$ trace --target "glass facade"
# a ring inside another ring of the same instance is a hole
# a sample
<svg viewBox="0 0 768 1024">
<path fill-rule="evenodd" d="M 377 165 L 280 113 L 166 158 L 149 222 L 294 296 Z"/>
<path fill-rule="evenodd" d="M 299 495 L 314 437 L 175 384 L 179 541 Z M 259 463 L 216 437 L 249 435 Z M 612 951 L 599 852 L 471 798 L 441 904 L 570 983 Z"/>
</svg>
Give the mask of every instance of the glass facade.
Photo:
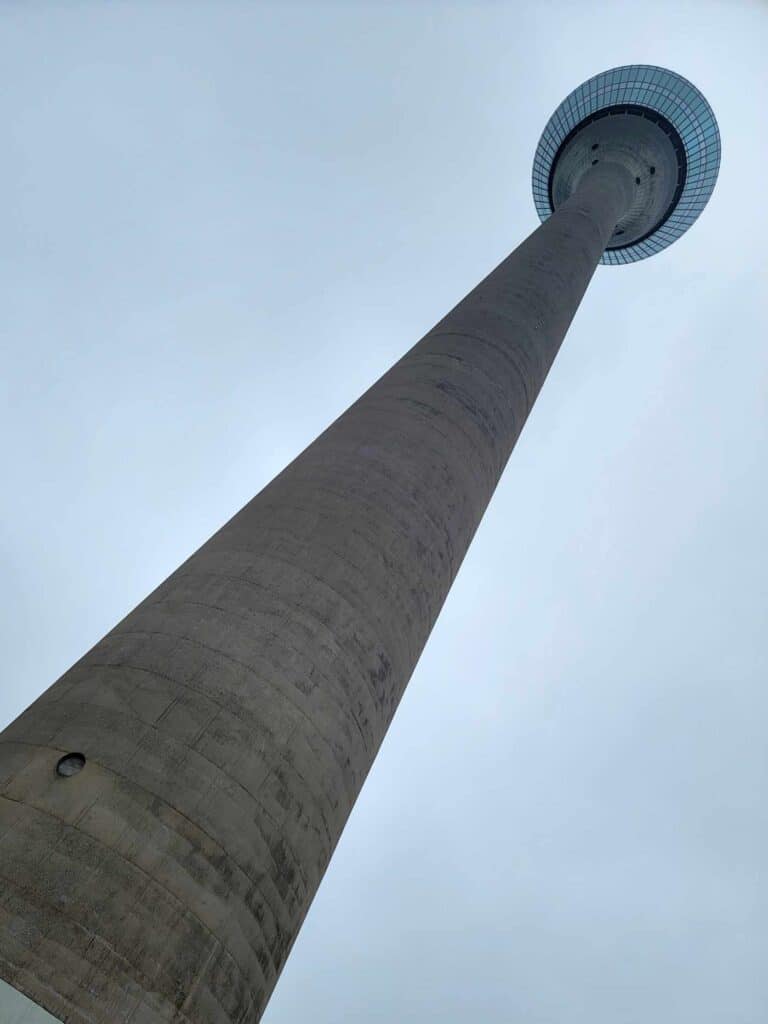
<svg viewBox="0 0 768 1024">
<path fill-rule="evenodd" d="M 643 259 L 664 249 L 683 234 L 697 218 L 709 199 L 717 179 L 721 152 L 719 131 L 712 109 L 699 91 L 683 77 L 662 68 L 645 65 L 632 65 L 613 69 L 593 77 L 573 91 L 559 106 L 546 125 L 535 154 L 532 179 L 534 201 L 540 220 L 545 221 L 552 213 L 549 188 L 552 165 L 564 140 L 579 123 L 605 108 L 620 105 L 640 106 L 659 113 L 675 128 L 685 149 L 687 172 L 677 204 L 669 216 L 650 236 L 623 248 L 607 249 L 600 260 L 604 264 L 623 264 Z"/>
</svg>

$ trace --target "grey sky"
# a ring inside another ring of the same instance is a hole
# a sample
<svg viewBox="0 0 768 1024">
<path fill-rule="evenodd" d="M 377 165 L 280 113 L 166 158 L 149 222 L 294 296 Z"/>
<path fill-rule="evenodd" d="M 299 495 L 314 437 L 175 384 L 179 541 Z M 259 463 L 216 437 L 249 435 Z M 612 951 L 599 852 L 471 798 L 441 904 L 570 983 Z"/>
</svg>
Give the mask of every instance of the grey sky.
<svg viewBox="0 0 768 1024">
<path fill-rule="evenodd" d="M 768 367 L 765 241 L 768 223 L 758 170 L 767 166 L 768 7 L 762 3 L 458 3 L 454 4 L 4 3 L 0 9 L 3 228 L 0 237 L 3 474 L 0 725 L 7 723 L 282 467 L 536 225 L 529 180 L 534 147 L 551 110 L 581 81 L 604 68 L 632 62 L 663 64 L 693 80 L 711 102 L 723 136 L 723 164 L 713 200 L 693 229 L 662 255 L 626 268 L 600 268 L 444 609 L 265 1016 L 265 1024 L 418 1022 L 512 1024 L 760 1024 L 768 1018 L 766 681 L 768 677 Z"/>
</svg>

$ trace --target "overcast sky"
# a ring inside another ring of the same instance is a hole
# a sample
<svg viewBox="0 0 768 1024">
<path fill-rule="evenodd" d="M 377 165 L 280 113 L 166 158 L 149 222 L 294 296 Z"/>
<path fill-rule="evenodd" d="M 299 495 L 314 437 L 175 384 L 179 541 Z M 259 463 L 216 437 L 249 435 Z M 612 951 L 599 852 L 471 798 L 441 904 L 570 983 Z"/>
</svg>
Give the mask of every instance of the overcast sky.
<svg viewBox="0 0 768 1024">
<path fill-rule="evenodd" d="M 529 170 L 544 121 L 570 89 L 602 69 L 626 63 L 663 64 L 691 79 L 711 101 L 724 139 L 721 176 L 709 206 L 688 234 L 659 256 L 628 267 L 599 269 L 447 602 L 264 1018 L 266 1024 L 650 1024 L 762 1024 L 768 1017 L 768 744 L 768 330 L 765 193 L 768 4 L 667 2 L 233 4 L 219 3 L 3 3 L 0 7 L 0 262 L 2 484 L 0 630 L 4 659 L 0 727 L 17 714 L 309 442 L 536 225 Z"/>
</svg>

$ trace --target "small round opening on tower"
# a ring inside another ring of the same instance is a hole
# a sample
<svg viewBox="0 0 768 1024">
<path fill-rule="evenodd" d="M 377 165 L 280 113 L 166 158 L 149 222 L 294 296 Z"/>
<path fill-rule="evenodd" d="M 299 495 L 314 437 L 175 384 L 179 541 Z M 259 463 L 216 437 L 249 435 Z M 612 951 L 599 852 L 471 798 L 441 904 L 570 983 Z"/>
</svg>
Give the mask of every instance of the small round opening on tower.
<svg viewBox="0 0 768 1024">
<path fill-rule="evenodd" d="M 86 763 L 86 758 L 81 752 L 71 752 L 60 758 L 56 766 L 56 774 L 61 777 L 68 778 L 78 774 L 84 767 Z"/>
</svg>

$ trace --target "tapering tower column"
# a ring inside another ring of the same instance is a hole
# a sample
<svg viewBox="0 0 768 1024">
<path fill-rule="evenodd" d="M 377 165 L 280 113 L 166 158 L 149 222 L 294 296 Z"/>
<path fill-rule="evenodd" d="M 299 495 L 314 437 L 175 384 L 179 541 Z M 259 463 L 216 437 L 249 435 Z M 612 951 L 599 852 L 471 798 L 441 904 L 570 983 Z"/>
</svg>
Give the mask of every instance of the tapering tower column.
<svg viewBox="0 0 768 1024">
<path fill-rule="evenodd" d="M 299 457 L 0 735 L 0 978 L 0 1005 L 17 1007 L 20 1021 L 60 1020 L 68 1022 L 236 1024 L 258 1021 L 454 577 L 599 260 L 622 220 L 643 217 L 633 165 L 607 144 L 598 162 L 573 156 L 553 214 Z"/>
</svg>

